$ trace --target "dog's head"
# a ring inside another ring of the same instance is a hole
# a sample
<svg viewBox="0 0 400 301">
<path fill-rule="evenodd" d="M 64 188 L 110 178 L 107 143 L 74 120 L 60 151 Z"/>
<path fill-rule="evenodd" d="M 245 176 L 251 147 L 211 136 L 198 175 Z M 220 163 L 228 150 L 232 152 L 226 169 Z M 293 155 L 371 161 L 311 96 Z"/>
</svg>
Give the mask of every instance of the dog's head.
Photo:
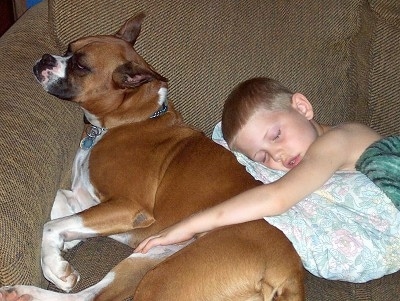
<svg viewBox="0 0 400 301">
<path fill-rule="evenodd" d="M 36 77 L 39 82 L 47 92 L 61 99 L 73 101 L 79 103 L 84 110 L 87 118 L 94 124 L 105 127 L 105 119 L 125 118 L 133 121 L 148 118 L 162 106 L 166 103 L 167 79 L 158 73 L 134 50 L 133 46 L 140 33 L 142 22 L 145 14 L 140 14 L 128 20 L 114 36 L 92 36 L 79 39 L 69 44 L 67 52 L 64 56 L 58 56 L 46 54 L 36 64 L 33 69 Z"/>
</svg>

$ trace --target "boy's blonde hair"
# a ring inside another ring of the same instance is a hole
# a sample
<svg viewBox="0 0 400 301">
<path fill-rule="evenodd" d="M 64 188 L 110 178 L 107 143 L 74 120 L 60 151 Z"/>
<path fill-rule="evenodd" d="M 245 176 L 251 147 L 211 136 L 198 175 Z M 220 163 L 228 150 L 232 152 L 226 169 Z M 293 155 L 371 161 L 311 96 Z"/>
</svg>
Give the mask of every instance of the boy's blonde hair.
<svg viewBox="0 0 400 301">
<path fill-rule="evenodd" d="M 272 111 L 277 110 L 287 110 L 291 108 L 292 99 L 293 93 L 279 82 L 273 79 L 262 77 L 247 80 L 237 85 L 229 95 L 224 105 L 222 117 L 222 133 L 225 140 L 231 149 L 236 135 L 254 113 L 260 109 L 264 109 Z"/>
</svg>

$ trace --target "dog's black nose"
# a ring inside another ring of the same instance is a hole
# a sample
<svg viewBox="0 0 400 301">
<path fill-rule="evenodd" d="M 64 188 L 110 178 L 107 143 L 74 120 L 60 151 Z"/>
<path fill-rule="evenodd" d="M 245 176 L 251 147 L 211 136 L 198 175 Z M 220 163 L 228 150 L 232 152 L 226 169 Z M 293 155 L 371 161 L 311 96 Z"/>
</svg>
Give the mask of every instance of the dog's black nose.
<svg viewBox="0 0 400 301">
<path fill-rule="evenodd" d="M 48 54 L 44 54 L 42 57 L 41 62 L 40 60 L 41 65 L 48 67 L 55 67 L 56 65 L 56 60 L 52 55 Z"/>
</svg>

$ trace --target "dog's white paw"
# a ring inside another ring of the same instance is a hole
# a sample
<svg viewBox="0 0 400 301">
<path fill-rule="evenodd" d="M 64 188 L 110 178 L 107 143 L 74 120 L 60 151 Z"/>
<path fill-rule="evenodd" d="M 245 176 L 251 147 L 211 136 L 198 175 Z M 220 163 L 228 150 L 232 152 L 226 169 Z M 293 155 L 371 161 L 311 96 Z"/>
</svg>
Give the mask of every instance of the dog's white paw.
<svg viewBox="0 0 400 301">
<path fill-rule="evenodd" d="M 65 248 L 65 243 L 74 240 L 65 238 L 70 238 L 83 229 L 80 218 L 75 216 L 71 216 L 50 221 L 44 225 L 42 240 L 42 254 L 41 258 L 42 270 L 45 277 L 47 279 L 53 283 L 59 288 L 69 293 L 77 283 L 80 277 L 78 272 L 62 257 L 62 252 Z"/>
<path fill-rule="evenodd" d="M 33 300 L 32 296 L 25 294 L 22 295 L 18 293 L 18 291 L 13 287 L 3 287 L 1 288 L 0 289 L 0 301 L 31 301 Z"/>
<path fill-rule="evenodd" d="M 78 282 L 80 278 L 79 273 L 75 270 L 71 264 L 66 261 L 60 256 L 56 256 L 56 258 L 52 257 L 53 258 L 46 257 L 42 258 L 42 268 L 45 278 L 53 283 L 59 288 L 66 292 L 70 292 L 75 286 Z"/>
</svg>

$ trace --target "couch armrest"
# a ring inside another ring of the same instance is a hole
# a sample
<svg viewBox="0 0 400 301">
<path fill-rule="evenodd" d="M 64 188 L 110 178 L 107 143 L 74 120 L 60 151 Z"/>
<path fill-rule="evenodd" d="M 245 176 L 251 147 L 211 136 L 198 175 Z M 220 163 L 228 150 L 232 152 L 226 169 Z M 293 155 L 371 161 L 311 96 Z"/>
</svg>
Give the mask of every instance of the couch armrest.
<svg viewBox="0 0 400 301">
<path fill-rule="evenodd" d="M 45 52 L 52 53 L 56 51 L 47 28 L 47 0 L 24 14 L 7 33 L 0 38 L 0 126 L 0 281 L 0 286 L 18 283 L 22 284 L 43 285 L 40 264 L 40 248 L 43 223 L 47 220 L 56 191 L 59 187 L 69 181 L 69 171 L 79 139 L 82 126 L 82 115 L 79 108 L 71 103 L 60 101 L 44 92 L 33 76 L 32 67 L 36 60 Z"/>
</svg>

